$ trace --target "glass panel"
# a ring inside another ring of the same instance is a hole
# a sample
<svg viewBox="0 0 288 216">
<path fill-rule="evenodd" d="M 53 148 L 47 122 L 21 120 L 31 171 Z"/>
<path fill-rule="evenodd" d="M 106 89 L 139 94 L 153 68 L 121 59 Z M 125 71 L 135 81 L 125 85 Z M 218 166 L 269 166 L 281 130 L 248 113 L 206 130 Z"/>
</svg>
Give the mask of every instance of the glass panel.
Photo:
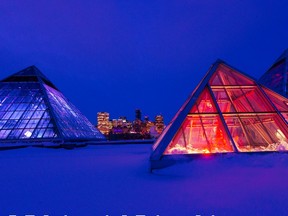
<svg viewBox="0 0 288 216">
<path fill-rule="evenodd" d="M 42 118 L 50 118 L 50 116 L 48 112 L 47 111 L 43 114 Z"/>
<path fill-rule="evenodd" d="M 38 108 L 38 110 L 46 110 L 47 108 L 43 100 L 39 105 Z"/>
<path fill-rule="evenodd" d="M 210 144 L 210 152 L 214 153 L 217 152 L 230 152 L 234 151 L 229 140 L 225 130 L 220 120 L 219 115 L 215 116 L 201 116 L 203 126 L 205 130 L 205 133 Z"/>
<path fill-rule="evenodd" d="M 288 146 L 287 139 L 288 135 L 287 126 L 279 116 L 275 112 L 274 114 L 244 115 L 239 115 L 239 117 L 233 116 L 228 116 L 224 115 L 224 118 L 229 129 L 231 135 L 239 151 L 245 152 L 256 151 L 269 151 L 288 150 Z"/>
<path fill-rule="evenodd" d="M 197 112 L 204 113 L 213 113 L 217 112 L 211 96 L 207 88 L 203 91 L 203 92 L 199 97 L 199 98 L 196 103 L 196 105 L 191 109 L 190 113 L 199 113 Z M 197 107 L 195 107 L 198 106 L 198 110 Z"/>
<path fill-rule="evenodd" d="M 32 118 L 37 119 L 41 118 L 44 112 L 45 111 L 40 111 L 36 110 L 33 115 Z"/>
<path fill-rule="evenodd" d="M 272 66 L 273 67 L 260 78 L 260 82 L 277 92 L 283 94 L 285 94 L 285 89 L 283 83 L 283 82 L 287 82 L 284 78 L 284 74 L 286 71 L 285 66 L 286 68 L 286 63 L 284 59 L 283 61 L 281 61 Z"/>
<path fill-rule="evenodd" d="M 254 112 L 254 111 L 247 99 L 246 100 L 245 94 L 242 89 L 227 89 L 227 94 L 228 92 L 229 97 L 231 100 L 233 105 L 237 112 Z"/>
<path fill-rule="evenodd" d="M 216 86 L 218 85 L 245 86 L 255 85 L 255 83 L 249 78 L 231 69 L 224 65 L 219 65 L 219 66 L 217 69 L 217 70 L 209 82 L 211 86 L 215 85 Z"/>
<path fill-rule="evenodd" d="M 167 149 L 166 149 L 164 154 L 187 154 L 187 152 L 186 145 L 187 147 L 186 140 L 184 138 L 184 133 L 182 128 L 180 128 L 175 137 L 169 145 Z"/>
<path fill-rule="evenodd" d="M 254 150 L 264 150 L 267 148 L 268 144 L 273 142 L 270 137 L 263 125 L 257 116 L 240 116 L 240 120 L 241 120 L 244 127 L 246 131 L 246 135 L 248 136 L 248 140 L 250 141 L 250 144 Z"/>
<path fill-rule="evenodd" d="M 243 92 L 253 108 L 254 111 L 258 112 L 262 112 L 273 111 L 273 109 L 270 103 L 263 95 L 258 89 L 256 86 L 255 88 L 249 89 L 242 89 Z"/>
<path fill-rule="evenodd" d="M 6 139 L 9 134 L 11 131 L 12 130 L 0 130 L 0 139 Z"/>
<path fill-rule="evenodd" d="M 8 111 L 12 111 L 12 112 L 17 109 L 17 108 L 19 104 L 18 103 L 15 103 L 11 104 L 8 110 Z"/>
<path fill-rule="evenodd" d="M 210 85 L 222 86 L 223 84 L 220 78 L 219 73 L 218 71 L 217 73 L 215 73 L 212 77 L 210 81 Z"/>
<path fill-rule="evenodd" d="M 25 103 L 27 104 L 32 102 L 32 99 L 33 101 L 36 94 L 36 92 L 30 91 L 27 92 L 30 94 L 28 94 L 24 96 L 23 95 L 23 100 L 20 102 Z"/>
<path fill-rule="evenodd" d="M 227 116 L 225 117 L 224 118 L 226 123 L 232 137 L 234 142 L 237 147 L 239 151 L 243 151 L 243 149 L 247 146 L 249 146 L 249 141 L 248 141 L 244 131 L 241 123 L 238 117 L 232 116 Z"/>
<path fill-rule="evenodd" d="M 17 125 L 14 127 L 19 128 L 25 128 L 27 123 L 28 123 L 28 120 L 23 119 L 19 121 L 18 121 Z"/>
<path fill-rule="evenodd" d="M 236 112 L 236 111 L 233 106 L 225 90 L 226 89 L 213 89 L 213 92 L 216 99 L 218 105 L 222 113 L 223 112 Z"/>
<path fill-rule="evenodd" d="M 269 115 L 259 115 L 259 117 L 263 124 L 267 132 L 267 134 L 269 134 L 272 139 L 272 143 L 269 147 L 269 150 L 288 150 L 288 130 L 287 126 L 277 114 L 271 114 Z"/>
<path fill-rule="evenodd" d="M 1 130 L 3 126 L 4 126 L 7 121 L 8 120 L 0 120 L 0 130 Z"/>
<path fill-rule="evenodd" d="M 0 107 L 1 111 L 3 111 L 3 112 L 8 110 L 11 104 L 9 103 L 3 103 L 3 105 L 2 103 Z"/>
<path fill-rule="evenodd" d="M 44 128 L 48 127 L 48 125 L 50 121 L 50 119 L 41 119 L 41 120 L 38 125 L 38 128 Z"/>
<path fill-rule="evenodd" d="M 37 138 L 42 138 L 44 134 L 46 129 L 39 129 L 38 133 L 37 134 Z M 36 134 L 35 133 L 35 135 L 36 135 Z"/>
<path fill-rule="evenodd" d="M 34 102 L 30 103 L 27 109 L 31 111 L 36 110 L 38 106 L 38 103 L 36 101 L 32 101 Z"/>
<path fill-rule="evenodd" d="M 26 110 L 29 104 L 27 103 L 23 103 L 19 104 L 19 106 L 17 108 L 17 110 Z"/>
<path fill-rule="evenodd" d="M 281 113 L 284 118 L 288 124 L 288 112 L 283 112 Z"/>
<path fill-rule="evenodd" d="M 23 119 L 30 119 L 34 113 L 34 110 L 26 110 L 24 114 L 23 115 Z"/>
<path fill-rule="evenodd" d="M 205 153 L 230 152 L 234 151 L 230 143 L 227 135 L 222 124 L 218 115 L 194 115 L 186 118 L 186 119 L 180 130 L 177 133 L 176 137 L 169 145 L 164 154 L 186 154 Z"/>
<path fill-rule="evenodd" d="M 271 100 L 276 107 L 279 111 L 283 111 L 288 112 L 288 99 L 275 93 L 271 91 L 266 88 L 263 88 L 263 89 L 267 95 Z"/>
<path fill-rule="evenodd" d="M 31 138 L 37 138 L 38 135 L 40 130 L 42 129 L 38 129 L 38 128 L 34 130 L 31 136 Z M 39 136 L 38 138 L 40 138 Z"/>
<path fill-rule="evenodd" d="M 45 104 L 42 100 L 43 96 L 41 92 L 40 85 L 33 83 L 16 83 L 16 82 L 3 85 L 4 84 L 0 84 L 1 99 L 0 106 L 0 128 L 5 131 L 0 137 L 0 139 L 21 139 L 38 138 L 44 134 L 46 129 L 49 125 L 50 119 L 49 113 L 45 111 L 47 108 Z M 45 112 L 45 119 L 40 126 L 44 129 L 42 130 L 44 131 L 38 130 L 34 133 L 37 135 L 33 135 L 33 132 L 38 125 L 44 112 Z M 6 133 L 10 132 L 10 129 L 13 129 L 9 136 L 6 135 Z M 3 88 L 9 88 L 6 92 Z M 53 123 L 49 126 L 53 127 Z M 49 133 L 45 136 L 49 137 Z M 9 108 L 9 111 L 6 110 Z"/>
<path fill-rule="evenodd" d="M 39 119 L 31 119 L 26 126 L 26 128 L 35 128 L 37 124 L 39 121 Z"/>
<path fill-rule="evenodd" d="M 53 109 L 57 119 L 61 119 L 62 120 L 57 122 L 60 127 L 60 129 L 65 137 L 70 138 L 96 138 L 103 139 L 103 135 L 90 123 L 86 117 L 82 115 L 80 111 L 69 101 L 63 96 L 63 94 L 51 87 L 44 84 L 45 89 L 46 88 L 50 103 Z M 46 137 L 46 132 L 45 135 Z"/>
<path fill-rule="evenodd" d="M 54 137 L 55 133 L 53 129 L 51 128 L 47 128 L 43 136 L 43 138 L 50 138 Z"/>
<path fill-rule="evenodd" d="M 6 124 L 4 125 L 3 129 L 13 129 L 15 126 L 17 122 L 17 120 L 7 120 Z"/>
<path fill-rule="evenodd" d="M 23 129 L 14 129 L 14 131 L 13 129 L 7 138 L 10 139 L 19 139 L 20 134 L 21 136 L 22 130 Z"/>
<path fill-rule="evenodd" d="M 14 101 L 12 102 L 18 104 L 22 102 L 24 98 L 25 97 L 16 97 Z M 12 100 L 13 97 L 10 96 Z"/>
<path fill-rule="evenodd" d="M 10 119 L 18 119 L 23 115 L 24 111 L 16 111 L 11 115 Z"/>
</svg>

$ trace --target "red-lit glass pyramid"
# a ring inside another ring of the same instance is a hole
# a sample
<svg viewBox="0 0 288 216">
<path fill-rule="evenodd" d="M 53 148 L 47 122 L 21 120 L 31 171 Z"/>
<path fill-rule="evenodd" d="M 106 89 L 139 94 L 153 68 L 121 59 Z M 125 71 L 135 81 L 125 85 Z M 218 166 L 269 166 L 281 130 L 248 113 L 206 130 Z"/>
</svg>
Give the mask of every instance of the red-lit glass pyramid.
<svg viewBox="0 0 288 216">
<path fill-rule="evenodd" d="M 9 144 L 18 143 L 31 143 L 41 144 L 55 143 L 64 144 L 68 142 L 72 142 L 90 140 L 104 140 L 104 137 L 88 120 L 52 83 L 49 79 L 38 70 L 35 66 L 31 66 L 0 81 L 0 142 Z"/>
<path fill-rule="evenodd" d="M 288 99 L 280 95 L 257 83 L 253 78 L 238 71 L 222 61 L 217 61 L 210 69 L 201 82 L 177 113 L 171 122 L 166 128 L 154 145 L 150 159 L 152 169 L 161 166 L 173 155 L 189 155 L 213 153 L 243 152 L 284 151 L 288 150 Z"/>
</svg>

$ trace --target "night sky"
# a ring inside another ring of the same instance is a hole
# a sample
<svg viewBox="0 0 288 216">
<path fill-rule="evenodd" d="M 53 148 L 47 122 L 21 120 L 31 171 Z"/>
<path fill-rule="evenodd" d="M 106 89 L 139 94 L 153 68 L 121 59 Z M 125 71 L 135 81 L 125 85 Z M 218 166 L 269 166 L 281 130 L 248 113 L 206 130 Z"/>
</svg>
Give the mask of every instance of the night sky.
<svg viewBox="0 0 288 216">
<path fill-rule="evenodd" d="M 241 0 L 237 1 L 229 0 L 222 1 L 208 0 L 204 1 L 188 0 L 139 1 L 135 0 L 84 0 L 80 1 L 68 0 L 0 0 L 0 79 L 31 65 L 36 65 L 88 118 L 92 123 L 96 124 L 96 112 L 101 111 L 109 111 L 112 118 L 127 116 L 130 120 L 134 119 L 134 109 L 140 108 L 143 114 L 153 119 L 156 114 L 162 113 L 167 124 L 207 71 L 210 65 L 219 58 L 256 78 L 263 74 L 274 61 L 288 46 L 288 1 Z"/>
</svg>

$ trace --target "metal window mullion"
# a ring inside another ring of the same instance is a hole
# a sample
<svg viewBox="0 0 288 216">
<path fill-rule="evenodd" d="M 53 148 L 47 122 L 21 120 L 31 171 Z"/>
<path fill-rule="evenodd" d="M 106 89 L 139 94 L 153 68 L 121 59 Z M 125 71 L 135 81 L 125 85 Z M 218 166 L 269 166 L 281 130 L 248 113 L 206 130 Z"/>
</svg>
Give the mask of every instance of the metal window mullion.
<svg viewBox="0 0 288 216">
<path fill-rule="evenodd" d="M 32 114 L 30 118 L 28 119 L 24 119 L 22 120 L 27 120 L 27 124 L 26 122 L 24 129 L 23 127 L 21 134 L 20 133 L 19 137 L 25 129 L 33 129 L 31 127 L 27 128 L 28 123 L 29 123 L 32 118 L 32 117 L 37 109 L 39 107 L 37 106 L 37 107 L 35 110 L 31 110 Z M 29 111 L 28 108 L 30 106 L 28 106 L 25 111 L 24 111 L 22 115 L 25 115 L 23 114 L 27 111 Z M 38 105 L 42 102 L 40 100 L 37 105 Z M 37 95 L 37 94 L 34 96 L 34 99 Z M 33 139 L 29 137 L 28 139 Z M 32 103 L 31 101 L 30 103 Z M 31 135 L 32 137 L 32 134 Z"/>
<path fill-rule="evenodd" d="M 63 142 L 64 140 L 64 134 L 63 136 L 61 129 L 60 131 L 60 126 L 57 121 L 56 119 L 57 119 L 55 114 L 53 108 L 50 103 L 49 96 L 48 96 L 46 88 L 44 86 L 44 82 L 38 77 L 37 77 L 40 84 L 40 87 L 41 89 L 45 100 L 44 101 L 48 109 L 47 109 L 50 115 L 51 119 L 51 121 L 55 124 L 53 125 L 57 127 L 55 128 L 59 135 L 62 139 Z M 45 131 L 46 133 L 46 130 Z"/>
<path fill-rule="evenodd" d="M 261 86 L 257 84 L 258 88 L 264 96 L 269 102 L 271 106 L 272 106 L 275 111 L 274 113 L 276 112 L 280 117 L 284 123 L 285 124 L 287 124 L 287 122 L 285 118 L 282 114 L 282 112 L 278 110 L 278 109 L 275 105 L 270 98 L 262 88 Z"/>
<path fill-rule="evenodd" d="M 273 140 L 273 139 L 269 133 L 266 128 L 262 123 L 261 119 L 260 118 L 258 114 L 257 116 L 257 113 L 253 107 L 251 103 L 248 99 L 242 88 L 240 88 L 243 95 L 246 100 L 254 112 L 255 114 L 256 112 L 256 117 L 260 123 L 263 127 L 265 131 L 268 135 L 271 140 L 272 142 Z M 256 86 L 257 88 L 257 83 Z"/>
<path fill-rule="evenodd" d="M 198 100 L 203 92 L 205 91 L 205 86 L 202 92 L 201 92 L 199 96 L 194 105 L 196 105 L 196 106 L 198 113 L 197 113 L 200 120 L 201 126 L 204 133 L 205 138 L 206 140 L 206 144 L 207 142 L 209 150 L 211 153 L 211 145 L 209 141 L 208 140 L 207 135 L 205 129 L 203 125 L 203 122 L 200 114 L 203 114 L 201 113 L 200 113 Z M 193 108 L 192 106 L 190 110 Z"/>
<path fill-rule="evenodd" d="M 284 94 L 287 95 L 288 93 L 287 85 L 288 79 L 288 75 L 287 77 L 288 73 L 287 75 L 288 71 L 288 52 L 286 49 L 285 54 L 285 63 L 284 78 L 283 86 Z"/>
<path fill-rule="evenodd" d="M 207 136 L 206 131 L 203 124 L 202 117 L 200 114 L 199 117 L 201 124 L 204 134 L 204 135 L 206 139 L 207 145 L 208 143 L 209 152 L 212 153 L 212 147 L 210 141 L 209 141 Z"/>
<path fill-rule="evenodd" d="M 220 109 L 220 107 L 219 107 L 213 92 L 209 84 L 208 89 L 210 94 L 212 98 L 212 100 L 214 104 L 214 106 L 215 106 L 220 118 L 220 120 L 223 126 L 225 131 L 229 138 L 232 143 L 232 148 L 233 146 L 234 151 L 238 152 L 238 149 L 234 142 L 232 135 L 231 135 L 228 127 L 226 123 L 222 113 Z M 234 107 L 234 106 L 230 100 L 232 106 Z M 236 110 L 235 107 L 234 110 Z M 227 92 L 226 93 L 228 96 Z M 222 83 L 222 80 L 221 81 Z"/>
<path fill-rule="evenodd" d="M 39 124 L 42 119 L 43 115 L 44 117 L 45 111 L 44 109 L 44 111 L 40 118 L 38 118 L 38 122 L 37 123 L 35 126 L 35 128 L 32 135 L 31 134 L 31 138 L 35 132 L 35 131 L 37 128 Z M 42 100 L 40 103 L 41 105 Z"/>
<path fill-rule="evenodd" d="M 187 143 L 185 133 L 182 126 L 181 127 L 181 131 L 183 136 L 184 142 L 186 148 L 187 150 Z"/>
<path fill-rule="evenodd" d="M 30 105 L 28 105 L 24 111 L 23 109 L 23 112 L 19 118 L 19 123 L 21 120 L 25 120 L 23 119 L 22 118 L 24 114 L 27 110 L 29 106 Z M 19 102 L 17 107 L 12 114 L 13 116 L 13 114 L 17 109 L 20 105 L 20 104 L 24 104 L 21 102 L 23 101 L 25 96 L 20 96 L 23 97 L 21 101 Z M 23 131 L 26 127 L 28 123 L 31 118 L 29 120 L 27 119 L 29 121 L 25 124 L 24 128 L 17 128 L 22 130 L 19 136 L 18 135 L 18 139 L 19 137 Z M 36 97 L 37 93 L 33 96 L 33 99 Z M 16 128 L 16 124 L 13 129 L 14 131 Z M 24 103 L 26 104 L 31 104 L 31 102 L 29 103 Z M 31 116 L 35 113 L 33 112 L 34 113 L 30 116 L 33 117 Z"/>
<path fill-rule="evenodd" d="M 24 97 L 22 96 L 18 96 L 19 97 L 23 97 L 21 101 L 16 103 L 14 103 L 17 107 L 14 111 L 13 109 L 11 116 L 7 119 L 5 124 L 4 124 L 2 128 L 6 126 L 5 125 L 9 122 L 7 121 L 12 120 L 14 119 L 11 119 L 11 117 L 17 110 L 17 109 L 19 106 Z M 11 134 L 13 130 L 15 130 L 17 123 L 13 126 L 13 127 L 8 129 L 8 130 L 9 130 L 11 131 L 7 134 L 6 138 L 8 138 L 10 134 Z M 12 96 L 16 98 L 10 103 L 8 104 L 10 104 L 8 108 L 7 108 L 6 112 L 10 112 L 8 109 L 9 109 L 15 100 L 16 100 L 17 96 L 16 96 Z M 7 130 L 7 129 L 3 129 L 3 130 Z M 22 113 L 21 117 L 23 115 Z"/>
<path fill-rule="evenodd" d="M 11 96 L 15 97 L 13 101 L 10 102 L 8 107 L 6 108 L 6 112 L 10 112 L 9 109 L 12 105 L 13 104 L 14 104 L 18 107 L 16 109 L 12 111 L 12 114 L 3 126 L 2 128 L 7 124 L 8 120 L 12 120 L 11 117 L 17 110 L 18 113 L 17 109 L 20 105 L 24 98 L 24 96 L 19 96 L 13 95 Z M 6 137 L 8 137 L 12 132 L 13 131 L 16 129 L 16 125 L 18 124 L 15 124 L 10 130 L 9 128 L 10 132 L 9 132 Z M 16 101 L 17 98 L 20 98 L 18 97 L 22 98 L 19 102 L 15 103 L 12 102 Z M 19 116 L 19 120 L 21 120 L 21 118 L 25 111 L 24 111 L 20 117 Z M 9 93 L 5 96 L 7 97 L 9 94 Z M 6 130 L 8 129 L 4 129 L 2 130 Z M 23 130 L 24 129 L 22 129 L 21 134 Z M 19 136 L 18 137 L 19 139 Z"/>
<path fill-rule="evenodd" d="M 249 134 L 243 125 L 242 118 L 241 120 L 240 115 L 238 118 L 241 124 L 242 129 L 248 140 L 251 146 L 252 142 L 253 143 L 249 135 L 248 137 L 248 133 Z M 248 99 L 247 99 L 246 95 L 245 95 L 243 90 L 241 86 L 240 89 L 241 93 L 242 91 L 242 97 L 243 95 L 245 99 L 248 103 L 254 112 L 255 113 L 256 113 L 255 110 Z M 254 89 L 256 85 L 257 87 L 257 83 L 253 80 L 254 84 L 255 84 Z M 239 81 L 235 80 L 237 84 L 237 85 L 242 86 L 237 82 Z M 256 115 L 258 119 L 259 121 L 259 117 Z M 273 140 L 272 138 L 271 140 Z"/>
<path fill-rule="evenodd" d="M 222 112 L 221 111 L 220 107 L 219 107 L 213 92 L 211 87 L 209 84 L 208 88 L 210 93 L 212 97 L 212 99 L 216 107 L 217 112 L 218 111 L 220 119 L 229 138 L 232 143 L 232 148 L 233 146 L 234 151 L 239 152 L 239 150 L 236 145 L 228 127 L 225 120 Z M 230 101 L 231 105 L 236 112 L 238 112 L 237 111 L 236 107 L 235 107 L 231 97 L 228 93 L 226 88 L 225 87 L 223 80 L 221 76 L 219 76 L 219 79 L 223 87 L 224 91 L 226 94 L 226 95 Z"/>
</svg>

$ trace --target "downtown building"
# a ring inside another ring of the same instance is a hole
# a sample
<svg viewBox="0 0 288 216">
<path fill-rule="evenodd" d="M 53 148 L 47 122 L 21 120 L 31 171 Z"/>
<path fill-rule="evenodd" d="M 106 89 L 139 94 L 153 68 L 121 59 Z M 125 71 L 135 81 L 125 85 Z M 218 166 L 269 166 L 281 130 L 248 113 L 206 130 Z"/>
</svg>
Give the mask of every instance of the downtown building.
<svg viewBox="0 0 288 216">
<path fill-rule="evenodd" d="M 109 119 L 110 114 L 107 112 L 97 112 L 97 127 L 100 132 L 105 135 L 108 140 L 129 140 L 136 139 L 134 140 L 143 139 L 153 139 L 158 138 L 165 128 L 164 119 L 162 115 L 157 115 L 154 121 L 149 120 L 149 116 L 144 116 L 144 120 L 142 120 L 142 114 L 140 109 L 135 109 L 135 118 L 133 121 L 129 121 L 125 116 L 122 116 L 117 119 Z"/>
</svg>

